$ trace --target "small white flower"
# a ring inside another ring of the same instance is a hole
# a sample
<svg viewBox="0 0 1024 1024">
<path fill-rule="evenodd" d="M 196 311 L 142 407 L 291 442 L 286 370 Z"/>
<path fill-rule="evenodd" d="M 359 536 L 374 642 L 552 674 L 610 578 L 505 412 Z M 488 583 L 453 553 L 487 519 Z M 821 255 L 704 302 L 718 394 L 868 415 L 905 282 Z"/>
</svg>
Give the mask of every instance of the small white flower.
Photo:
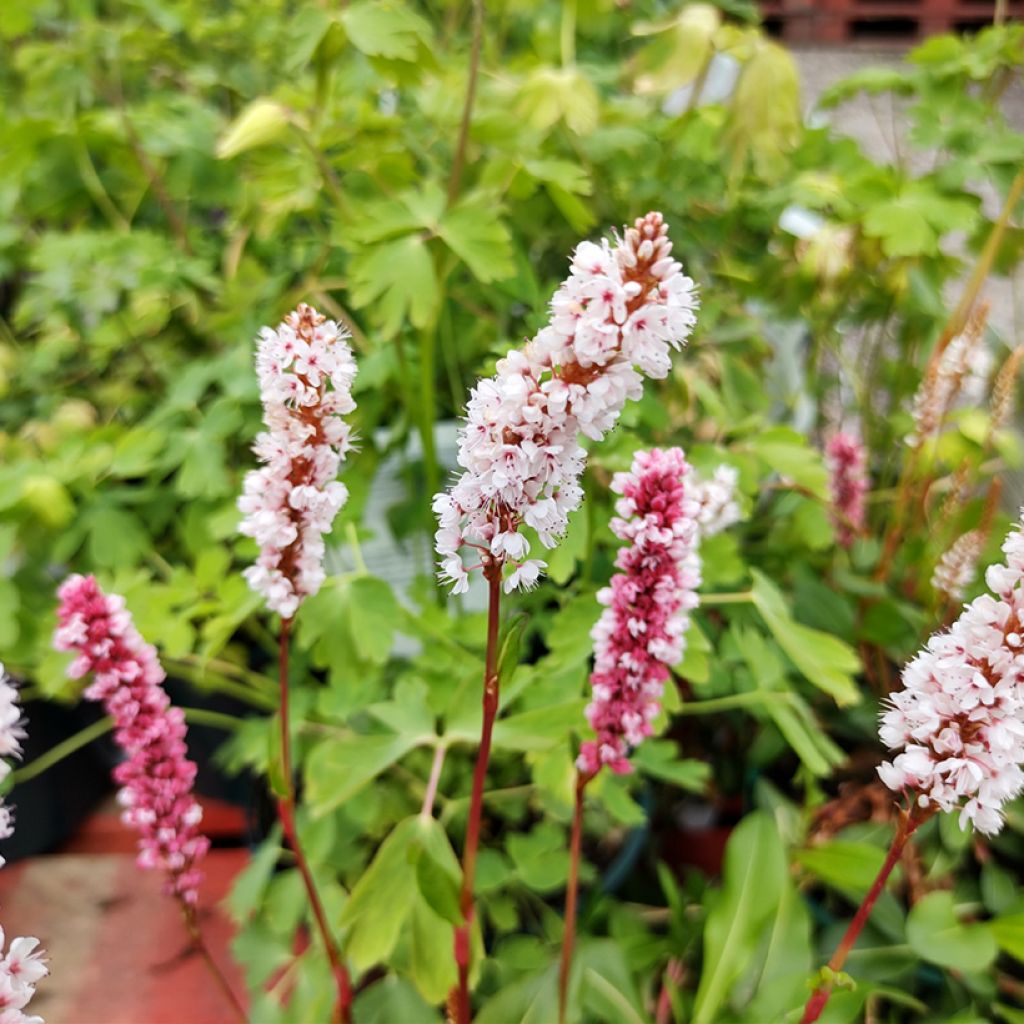
<svg viewBox="0 0 1024 1024">
<path fill-rule="evenodd" d="M 547 564 L 539 560 L 527 560 L 516 567 L 512 574 L 504 582 L 503 587 L 506 594 L 515 589 L 531 590 L 536 586 L 542 571 Z"/>
</svg>

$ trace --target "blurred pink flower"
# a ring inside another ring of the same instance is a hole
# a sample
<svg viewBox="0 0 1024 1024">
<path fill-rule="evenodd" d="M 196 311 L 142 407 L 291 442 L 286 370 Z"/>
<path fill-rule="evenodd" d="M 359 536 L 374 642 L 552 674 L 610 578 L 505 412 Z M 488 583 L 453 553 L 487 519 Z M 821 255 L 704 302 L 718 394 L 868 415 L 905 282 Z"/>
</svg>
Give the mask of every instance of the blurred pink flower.
<svg viewBox="0 0 1024 1024">
<path fill-rule="evenodd" d="M 845 547 L 849 547 L 863 529 L 865 521 L 865 498 L 868 488 L 866 449 L 861 440 L 853 434 L 840 432 L 830 438 L 825 447 L 826 462 L 830 475 L 830 490 L 833 516 L 838 542 Z"/>
</svg>

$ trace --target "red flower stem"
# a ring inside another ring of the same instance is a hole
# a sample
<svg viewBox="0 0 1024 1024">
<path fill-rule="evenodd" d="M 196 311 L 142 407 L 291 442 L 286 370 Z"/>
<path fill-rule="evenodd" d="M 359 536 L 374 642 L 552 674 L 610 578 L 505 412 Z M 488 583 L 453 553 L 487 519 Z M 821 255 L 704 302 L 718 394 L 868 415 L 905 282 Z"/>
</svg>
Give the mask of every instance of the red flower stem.
<svg viewBox="0 0 1024 1024">
<path fill-rule="evenodd" d="M 915 804 L 909 812 L 901 811 L 899 825 L 891 846 L 880 870 L 871 887 L 864 898 L 827 966 L 833 974 L 841 971 L 890 875 L 900 859 L 908 841 L 920 824 L 930 816 L 931 810 L 922 810 Z M 832 992 L 832 978 L 816 988 L 807 1002 L 800 1024 L 812 1024 L 819 1019 Z"/>
<path fill-rule="evenodd" d="M 352 989 L 349 974 L 333 939 L 324 908 L 305 854 L 300 843 L 295 823 L 295 792 L 291 751 L 289 716 L 289 662 L 291 619 L 283 619 L 281 626 L 279 645 L 280 705 L 282 770 L 285 793 L 278 798 L 277 809 L 285 836 L 296 860 L 322 941 L 328 957 L 337 990 L 337 1000 L 333 1011 L 332 1024 L 351 1024 Z"/>
<path fill-rule="evenodd" d="M 235 1015 L 242 1024 L 246 1024 L 248 1018 L 243 1006 L 235 992 L 213 957 L 204 939 L 194 907 L 183 900 L 179 899 L 186 927 L 194 947 L 203 959 L 205 965 L 232 1008 Z"/>
<path fill-rule="evenodd" d="M 501 566 L 492 562 L 484 569 L 489 586 L 488 626 L 483 695 L 483 715 L 481 735 L 474 772 L 462 865 L 463 875 L 460 897 L 460 908 L 463 920 L 454 932 L 454 954 L 458 972 L 458 987 L 449 997 L 455 1024 L 468 1024 L 472 1019 L 469 987 L 470 939 L 474 913 L 473 894 L 482 809 L 482 800 L 488 765 L 493 727 L 499 704 L 499 682 L 498 667 L 501 582 Z"/>
<path fill-rule="evenodd" d="M 575 792 L 575 802 L 571 833 L 569 875 L 567 885 L 565 918 L 558 985 L 559 1003 L 558 1023 L 563 1024 L 566 1018 L 570 972 L 575 942 L 579 869 L 581 850 L 584 791 L 587 784 L 593 778 L 593 774 L 582 774 L 577 777 Z"/>
</svg>

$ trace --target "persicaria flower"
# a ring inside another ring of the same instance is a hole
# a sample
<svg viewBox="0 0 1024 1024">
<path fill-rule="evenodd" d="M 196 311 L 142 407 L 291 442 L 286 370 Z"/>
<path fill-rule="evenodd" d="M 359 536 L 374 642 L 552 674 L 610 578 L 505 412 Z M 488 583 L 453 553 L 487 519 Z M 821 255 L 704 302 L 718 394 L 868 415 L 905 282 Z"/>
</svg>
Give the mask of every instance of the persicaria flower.
<svg viewBox="0 0 1024 1024">
<path fill-rule="evenodd" d="M 500 574 L 508 564 L 514 569 L 504 580 L 505 591 L 533 586 L 546 563 L 529 558 L 529 542 L 518 532 L 523 525 L 533 528 L 544 546 L 552 549 L 566 529 L 568 515 L 579 507 L 584 493 L 580 485 L 586 454 L 579 442 L 580 435 L 598 441 L 614 426 L 627 399 L 639 399 L 644 376 L 664 379 L 670 368 L 670 349 L 682 346 L 694 325 L 697 305 L 694 283 L 671 256 L 672 246 L 661 214 L 651 213 L 637 220 L 615 244 L 582 242 L 574 253 L 570 275 L 552 299 L 550 322 L 521 350 L 514 350 L 498 362 L 495 377 L 479 382 L 467 406 L 467 421 L 459 436 L 458 462 L 464 471 L 449 492 L 435 495 L 433 506 L 440 525 L 435 538 L 442 578 L 452 583 L 456 594 L 469 589 L 468 573 L 478 567 Z M 468 566 L 462 554 L 466 549 L 476 552 Z"/>
<path fill-rule="evenodd" d="M 22 751 L 22 742 L 26 736 L 23 717 L 19 706 L 17 690 L 6 673 L 3 664 L 0 662 L 0 783 L 10 775 L 12 769 L 6 758 L 20 758 Z M 0 797 L 0 839 L 7 839 L 13 834 L 14 826 L 13 812 Z M 5 862 L 0 856 L 0 867 Z"/>
<path fill-rule="evenodd" d="M 692 486 L 693 497 L 699 505 L 697 516 L 698 527 L 701 538 L 708 538 L 721 532 L 739 520 L 740 516 L 739 506 L 735 499 L 738 477 L 737 470 L 733 467 L 723 464 L 715 469 L 711 478 L 705 479 L 695 476 Z"/>
<path fill-rule="evenodd" d="M 28 937 L 19 937 L 12 939 L 8 948 L 3 928 L 0 928 L 0 1024 L 44 1024 L 41 1017 L 27 1014 L 23 1011 L 34 995 L 37 983 L 48 974 L 48 969 L 37 939 Z"/>
<path fill-rule="evenodd" d="M 596 653 L 591 677 L 592 699 L 586 710 L 587 720 L 597 734 L 597 739 L 583 743 L 577 764 L 582 773 L 593 776 L 606 763 L 614 772 L 629 773 L 628 752 L 651 733 L 651 722 L 659 712 L 661 695 L 671 667 L 682 659 L 690 611 L 699 604 L 696 592 L 701 580 L 698 552 L 700 505 L 692 493 L 692 470 L 680 448 L 639 452 L 634 458 L 630 472 L 615 474 L 611 490 L 620 495 L 610 529 L 627 544 L 619 550 L 615 565 L 620 570 L 597 596 L 605 609 L 591 633 Z"/>
<path fill-rule="evenodd" d="M 1003 546 L 1006 563 L 990 566 L 985 576 L 989 591 L 969 604 L 949 630 L 931 637 L 924 649 L 903 669 L 903 689 L 893 694 L 881 719 L 880 739 L 899 754 L 879 767 L 880 778 L 893 790 L 909 790 L 921 806 L 950 811 L 959 807 L 961 827 L 970 819 L 981 833 L 996 834 L 1003 825 L 1002 805 L 1024 791 L 1024 588 L 1024 538 L 1019 527 L 1010 532 Z"/>
<path fill-rule="evenodd" d="M 969 531 L 958 538 L 951 547 L 943 553 L 934 571 L 931 581 L 932 587 L 952 600 L 957 601 L 962 599 L 966 590 L 973 582 L 977 573 L 977 563 L 984 549 L 986 541 L 986 531 L 978 529 Z"/>
<path fill-rule="evenodd" d="M 253 450 L 264 466 L 247 474 L 238 506 L 244 517 L 238 530 L 255 539 L 261 548 L 257 562 L 243 573 L 253 590 L 265 597 L 268 607 L 286 619 L 293 617 L 304 597 L 317 593 L 325 577 L 323 535 L 330 531 L 334 518 L 349 498 L 346 486 L 336 479 L 341 463 L 352 446 L 350 427 L 342 417 L 356 409 L 350 392 L 357 370 L 346 332 L 303 303 L 274 330 L 263 328 L 256 360 L 266 431 L 258 435 Z"/>
<path fill-rule="evenodd" d="M 161 870 L 167 874 L 166 891 L 190 905 L 195 904 L 202 875 L 198 867 L 209 847 L 209 840 L 198 830 L 203 812 L 192 791 L 197 766 L 187 758 L 186 729 L 183 710 L 172 706 L 163 684 L 165 677 L 154 647 L 141 638 L 121 596 L 104 594 L 93 577 L 70 576 L 59 588 L 58 626 L 53 637 L 55 649 L 78 654 L 67 671 L 73 680 L 92 673 L 95 678 L 84 694 L 89 699 L 102 702 L 115 723 L 115 739 L 127 757 L 114 770 L 114 778 L 122 787 L 118 795 L 124 823 L 140 833 L 138 866 Z"/>
<path fill-rule="evenodd" d="M 944 419 L 958 397 L 962 397 L 970 405 L 978 404 L 985 395 L 992 366 L 992 354 L 982 341 L 989 310 L 988 303 L 983 303 L 969 320 L 963 331 L 952 339 L 936 360 L 932 361 L 914 397 L 912 407 L 913 429 L 905 440 L 911 449 L 918 449 L 938 435 Z"/>
<path fill-rule="evenodd" d="M 838 432 L 829 439 L 825 447 L 826 463 L 830 476 L 829 484 L 833 519 L 838 541 L 843 547 L 849 547 L 863 529 L 865 520 L 865 498 L 868 488 L 866 449 L 860 439 L 853 434 Z"/>
</svg>

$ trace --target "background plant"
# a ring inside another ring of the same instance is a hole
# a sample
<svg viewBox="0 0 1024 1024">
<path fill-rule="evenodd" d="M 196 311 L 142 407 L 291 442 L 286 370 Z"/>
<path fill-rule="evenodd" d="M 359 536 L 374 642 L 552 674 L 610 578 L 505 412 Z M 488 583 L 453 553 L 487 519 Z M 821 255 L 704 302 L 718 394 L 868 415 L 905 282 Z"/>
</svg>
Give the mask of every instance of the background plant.
<svg viewBox="0 0 1024 1024">
<path fill-rule="evenodd" d="M 550 567 L 553 584 L 518 604 L 530 617 L 509 629 L 477 896 L 487 954 L 478 971 L 478 1020 L 552 1019 L 575 753 L 598 589 L 612 572 L 607 481 L 642 445 L 679 443 L 702 474 L 725 462 L 738 468 L 745 522 L 703 544 L 705 591 L 659 738 L 642 749 L 633 778 L 590 785 L 574 1015 L 587 1020 L 643 1019 L 663 1005 L 680 1020 L 777 1019 L 804 1002 L 807 981 L 873 877 L 893 830 L 888 800 L 874 782 L 876 701 L 946 609 L 928 581 L 944 549 L 981 521 L 990 479 L 1018 461 L 1017 436 L 984 399 L 952 408 L 926 452 L 908 460 L 911 403 L 937 339 L 960 328 L 988 276 L 1017 268 L 1022 236 L 1014 194 L 1024 143 L 999 110 L 1022 62 L 1020 26 L 928 41 L 898 68 L 870 69 L 830 92 L 829 104 L 863 92 L 900 99 L 912 126 L 901 163 L 879 165 L 826 125 L 802 123 L 793 59 L 736 10 L 521 2 L 487 6 L 470 118 L 462 132 L 477 21 L 471 4 L 403 5 L 361 0 L 338 11 L 280 3 L 67 5 L 16 1 L 3 6 L 0 286 L 0 652 L 35 694 L 73 701 L 61 658 L 48 652 L 55 580 L 67 566 L 92 571 L 127 597 L 140 629 L 176 676 L 252 706 L 223 749 L 225 765 L 266 771 L 275 695 L 268 624 L 238 573 L 255 551 L 236 537 L 235 497 L 260 418 L 250 339 L 303 299 L 349 324 L 358 360 L 358 468 L 345 476 L 353 497 L 335 526 L 342 568 L 296 618 L 292 728 L 306 786 L 297 821 L 329 913 L 357 976 L 376 968 L 356 1001 L 357 1020 L 432 1020 L 454 977 L 432 950 L 449 947 L 459 872 L 451 843 L 464 833 L 485 629 L 479 611 L 443 607 L 429 578 L 399 591 L 367 570 L 360 554 L 382 524 L 364 519 L 375 470 L 396 453 L 404 489 L 387 514 L 407 558 L 425 566 L 432 523 L 424 498 L 445 480 L 433 424 L 461 412 L 469 384 L 515 341 L 534 332 L 575 241 L 656 207 L 671 224 L 678 254 L 702 290 L 702 319 L 689 349 L 592 457 L 586 501 Z M 1012 1014 L 1022 913 L 1014 881 L 1022 858 L 1020 809 L 1011 809 L 1008 829 L 991 845 L 936 820 L 922 827 L 898 888 L 881 899 L 855 971 L 859 987 L 834 995 L 828 1018 L 950 1019 Z M 316 1019 L 332 997 L 328 964 L 312 950 L 293 961 L 293 936 L 305 923 L 300 879 L 272 830 L 230 900 L 259 1021 Z M 868 532 L 848 550 L 836 548 L 821 445 L 841 414 L 860 428 L 872 455 Z M 694 806 L 734 823 L 720 882 L 665 868 L 685 791 Z M 739 73 L 730 95 L 710 90 L 723 61 Z M 1019 340 L 986 335 L 999 365 Z M 796 209 L 811 219 L 802 239 L 786 229 Z M 904 519 L 892 514 L 900 489 L 914 501 Z"/>
</svg>

